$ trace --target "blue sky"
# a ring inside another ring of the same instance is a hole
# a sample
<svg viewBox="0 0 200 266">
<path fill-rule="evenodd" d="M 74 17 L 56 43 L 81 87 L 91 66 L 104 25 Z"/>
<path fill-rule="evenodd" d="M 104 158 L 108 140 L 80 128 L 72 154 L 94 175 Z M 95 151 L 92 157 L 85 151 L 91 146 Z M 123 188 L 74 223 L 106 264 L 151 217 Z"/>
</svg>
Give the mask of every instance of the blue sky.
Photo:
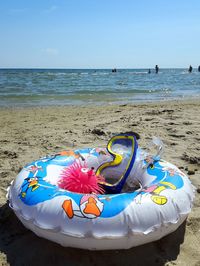
<svg viewBox="0 0 200 266">
<path fill-rule="evenodd" d="M 0 67 L 17 67 L 64 68 L 151 68 L 157 64 L 161 67 L 187 67 L 191 64 L 196 68 L 200 63 L 200 0 L 194 0 L 139 0 L 40 0 L 0 0 Z"/>
</svg>

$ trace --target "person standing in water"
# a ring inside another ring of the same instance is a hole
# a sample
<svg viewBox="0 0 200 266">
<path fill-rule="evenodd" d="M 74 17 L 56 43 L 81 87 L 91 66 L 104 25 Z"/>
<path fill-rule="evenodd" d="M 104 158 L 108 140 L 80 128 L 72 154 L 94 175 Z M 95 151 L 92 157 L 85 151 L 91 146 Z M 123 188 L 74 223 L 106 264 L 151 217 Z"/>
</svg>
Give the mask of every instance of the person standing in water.
<svg viewBox="0 0 200 266">
<path fill-rule="evenodd" d="M 190 64 L 188 71 L 190 73 L 191 73 L 193 69 L 191 65 Z"/>
<path fill-rule="evenodd" d="M 198 72 L 200 72 L 200 64 L 198 67 Z"/>
<path fill-rule="evenodd" d="M 155 67 L 155 69 L 156 75 L 159 71 L 159 68 L 157 64 Z"/>
</svg>

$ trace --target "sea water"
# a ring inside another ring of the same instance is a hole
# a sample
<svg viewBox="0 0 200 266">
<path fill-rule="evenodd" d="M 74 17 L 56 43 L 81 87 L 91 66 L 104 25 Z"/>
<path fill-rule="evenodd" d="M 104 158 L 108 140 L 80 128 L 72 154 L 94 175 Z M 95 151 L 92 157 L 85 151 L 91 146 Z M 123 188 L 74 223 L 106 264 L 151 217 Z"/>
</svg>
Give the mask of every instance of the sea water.
<svg viewBox="0 0 200 266">
<path fill-rule="evenodd" d="M 140 102 L 149 102 L 162 101 L 176 99 L 195 98 L 200 96 L 200 73 L 195 69 L 192 73 L 188 73 L 187 69 L 161 69 L 157 75 L 153 69 L 149 75 L 148 69 L 119 69 L 114 73 L 109 69 L 0 69 L 0 107 L 13 106 L 37 106 L 60 105 L 88 105 L 92 104 L 97 105 L 118 103 L 116 104 L 122 104 Z"/>
</svg>

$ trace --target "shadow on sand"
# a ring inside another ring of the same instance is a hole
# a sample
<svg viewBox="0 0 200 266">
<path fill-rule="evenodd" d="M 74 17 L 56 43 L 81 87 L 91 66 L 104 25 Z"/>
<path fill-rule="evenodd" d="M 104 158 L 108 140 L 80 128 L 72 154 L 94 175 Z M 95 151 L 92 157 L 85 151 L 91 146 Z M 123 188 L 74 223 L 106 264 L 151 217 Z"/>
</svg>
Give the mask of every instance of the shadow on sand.
<svg viewBox="0 0 200 266">
<path fill-rule="evenodd" d="M 54 265 L 58 266 L 71 265 L 107 265 L 105 266 L 124 265 L 128 266 L 131 265 L 164 265 L 166 262 L 176 260 L 180 250 L 180 246 L 184 240 L 185 228 L 186 224 L 185 222 L 173 233 L 158 241 L 154 242 L 127 250 L 103 251 L 89 251 L 77 249 L 60 247 L 61 246 L 44 239 L 38 237 L 30 231 L 25 228 L 17 218 L 6 202 L 0 209 L 0 252 L 4 253 L 8 264 L 12 266 L 32 265 L 43 266 L 47 265 L 49 266 Z"/>
</svg>

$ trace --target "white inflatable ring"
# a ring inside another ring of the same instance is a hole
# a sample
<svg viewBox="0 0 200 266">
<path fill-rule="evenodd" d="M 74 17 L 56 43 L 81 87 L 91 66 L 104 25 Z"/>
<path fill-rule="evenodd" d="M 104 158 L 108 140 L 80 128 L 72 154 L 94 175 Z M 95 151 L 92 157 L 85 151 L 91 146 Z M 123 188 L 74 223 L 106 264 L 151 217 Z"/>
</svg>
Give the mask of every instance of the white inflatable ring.
<svg viewBox="0 0 200 266">
<path fill-rule="evenodd" d="M 175 166 L 163 160 L 154 161 L 151 157 L 147 157 L 141 160 L 141 149 L 135 150 L 135 160 L 133 165 L 129 168 L 125 167 L 125 164 L 130 166 L 130 155 L 133 151 L 133 146 L 129 145 L 125 145 L 127 141 L 135 143 L 137 141 L 130 135 L 120 135 L 111 139 L 109 143 L 108 149 L 102 148 L 85 149 L 73 151 L 68 151 L 41 159 L 31 163 L 24 167 L 10 187 L 8 193 L 8 198 L 12 209 L 24 225 L 38 235 L 45 238 L 53 241 L 65 246 L 87 249 L 125 249 L 159 239 L 177 229 L 180 224 L 184 221 L 191 210 L 192 204 L 194 197 L 194 188 L 186 175 Z M 90 194 L 87 195 L 75 193 L 60 189 L 57 185 L 58 179 L 64 168 L 70 165 L 81 158 L 85 160 L 90 167 L 94 167 L 97 172 L 101 168 L 101 172 L 113 178 L 123 175 L 125 169 L 129 169 L 128 178 L 125 183 L 129 185 L 137 181 L 141 184 L 141 188 L 134 191 L 125 193 L 100 195 Z M 112 164 L 116 157 L 118 153 L 122 158 L 121 163 Z"/>
</svg>

